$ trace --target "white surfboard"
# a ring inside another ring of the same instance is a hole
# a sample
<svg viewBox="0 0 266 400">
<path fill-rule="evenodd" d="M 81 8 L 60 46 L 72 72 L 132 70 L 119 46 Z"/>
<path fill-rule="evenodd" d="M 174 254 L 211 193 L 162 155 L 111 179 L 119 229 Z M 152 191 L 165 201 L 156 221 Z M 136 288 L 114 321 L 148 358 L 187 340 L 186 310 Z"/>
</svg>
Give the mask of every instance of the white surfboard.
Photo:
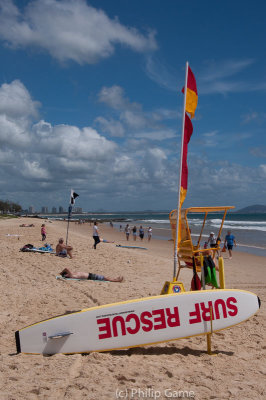
<svg viewBox="0 0 266 400">
<path fill-rule="evenodd" d="M 26 249 L 22 251 L 25 252 L 39 253 L 43 254 L 56 254 L 56 252 L 54 251 L 45 250 L 35 249 Z"/>
<path fill-rule="evenodd" d="M 17 352 L 38 354 L 73 353 L 84 353 L 94 351 L 103 351 L 134 347 L 210 333 L 211 329 L 215 332 L 232 326 L 244 321 L 256 313 L 260 306 L 260 299 L 254 294 L 245 290 L 208 290 L 165 295 L 134 300 L 90 308 L 73 313 L 55 317 L 29 326 L 15 332 Z"/>
</svg>

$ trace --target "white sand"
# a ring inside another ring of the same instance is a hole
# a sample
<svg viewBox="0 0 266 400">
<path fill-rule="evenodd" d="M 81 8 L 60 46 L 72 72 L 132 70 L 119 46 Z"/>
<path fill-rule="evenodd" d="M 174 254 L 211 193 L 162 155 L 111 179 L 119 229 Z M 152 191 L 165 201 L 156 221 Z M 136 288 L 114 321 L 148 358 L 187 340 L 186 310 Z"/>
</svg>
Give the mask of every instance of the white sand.
<svg viewBox="0 0 266 400">
<path fill-rule="evenodd" d="M 193 391 L 196 399 L 265 399 L 266 366 L 265 361 L 265 309 L 266 265 L 265 258 L 235 252 L 231 261 L 225 255 L 226 284 L 228 288 L 239 288 L 252 291 L 261 298 L 262 306 L 258 314 L 242 324 L 213 335 L 213 350 L 218 352 L 218 356 L 209 356 L 206 352 L 206 337 L 199 337 L 133 349 L 83 355 L 60 355 L 50 356 L 16 354 L 14 332 L 28 325 L 53 316 L 97 305 L 160 294 L 164 281 L 171 279 L 173 268 L 173 242 L 154 240 L 149 243 L 131 240 L 128 244 L 148 247 L 148 251 L 117 248 L 115 244 L 126 245 L 125 235 L 107 226 L 100 226 L 101 236 L 109 240 L 116 240 L 114 244 L 100 243 L 95 251 L 92 247 L 92 226 L 70 224 L 69 241 L 74 247 L 73 260 L 59 258 L 52 255 L 19 252 L 20 247 L 27 243 L 42 246 L 40 230 L 42 219 L 18 219 L 0 220 L 1 259 L 0 263 L 1 283 L 0 400 L 35 399 L 93 399 L 138 398 L 164 399 L 178 391 Z M 60 282 L 54 278 L 66 266 L 74 270 L 93 272 L 111 276 L 125 275 L 125 283 L 116 283 L 88 281 L 84 282 Z M 59 237 L 66 234 L 66 223 L 58 221 L 47 224 L 47 241 L 55 246 Z M 183 270 L 180 277 L 188 291 L 191 278 L 191 270 Z M 35 223 L 35 228 L 19 228 L 20 223 Z M 22 235 L 22 237 L 9 236 L 5 234 Z"/>
</svg>

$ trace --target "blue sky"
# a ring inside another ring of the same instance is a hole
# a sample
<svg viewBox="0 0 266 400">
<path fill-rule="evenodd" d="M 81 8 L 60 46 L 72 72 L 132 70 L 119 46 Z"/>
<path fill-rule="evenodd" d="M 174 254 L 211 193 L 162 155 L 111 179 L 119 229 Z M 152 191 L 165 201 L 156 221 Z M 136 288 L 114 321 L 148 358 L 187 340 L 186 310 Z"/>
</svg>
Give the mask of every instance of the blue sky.
<svg viewBox="0 0 266 400">
<path fill-rule="evenodd" d="M 67 206 L 71 186 L 80 196 L 75 204 L 86 210 L 116 210 L 171 209 L 176 207 L 178 182 L 183 102 L 182 89 L 185 77 L 185 62 L 189 62 L 197 81 L 199 98 L 197 111 L 193 122 L 194 130 L 188 150 L 189 183 L 185 206 L 234 205 L 238 208 L 253 204 L 265 204 L 266 188 L 266 54 L 265 50 L 266 28 L 265 19 L 266 5 L 264 1 L 221 1 L 125 0 L 42 0 L 28 1 L 0 0 L 0 136 L 1 198 L 19 202 L 25 209 L 32 205 L 38 210 L 42 206 Z"/>
</svg>

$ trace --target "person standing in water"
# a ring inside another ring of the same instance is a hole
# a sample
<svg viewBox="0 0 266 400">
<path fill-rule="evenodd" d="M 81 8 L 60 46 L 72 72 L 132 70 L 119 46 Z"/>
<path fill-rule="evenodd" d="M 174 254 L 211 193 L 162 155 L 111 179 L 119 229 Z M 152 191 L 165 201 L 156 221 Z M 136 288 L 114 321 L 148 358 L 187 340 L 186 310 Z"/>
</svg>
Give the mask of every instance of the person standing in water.
<svg viewBox="0 0 266 400">
<path fill-rule="evenodd" d="M 125 228 L 125 232 L 127 241 L 129 240 L 130 230 L 129 224 L 127 224 Z"/>
<path fill-rule="evenodd" d="M 228 231 L 226 236 L 225 239 L 224 244 L 226 245 L 229 252 L 229 259 L 232 259 L 232 254 L 233 246 L 236 246 L 235 236 L 231 234 L 231 231 Z"/>
<path fill-rule="evenodd" d="M 133 236 L 133 240 L 136 241 L 137 233 L 137 228 L 135 225 L 132 230 Z"/>
<path fill-rule="evenodd" d="M 150 241 L 152 236 L 152 229 L 150 226 L 148 229 L 148 241 Z"/>
<path fill-rule="evenodd" d="M 139 231 L 139 236 L 141 240 L 142 241 L 143 241 L 144 235 L 144 230 L 142 226 L 140 226 Z"/>
</svg>

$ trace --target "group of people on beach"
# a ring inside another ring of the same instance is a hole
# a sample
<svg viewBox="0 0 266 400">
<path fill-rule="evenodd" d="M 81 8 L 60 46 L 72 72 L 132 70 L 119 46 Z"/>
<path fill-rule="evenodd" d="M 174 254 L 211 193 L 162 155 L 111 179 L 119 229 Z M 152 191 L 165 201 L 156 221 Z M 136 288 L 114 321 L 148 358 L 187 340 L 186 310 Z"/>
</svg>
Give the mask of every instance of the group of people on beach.
<svg viewBox="0 0 266 400">
<path fill-rule="evenodd" d="M 123 280 L 122 275 L 116 278 L 104 276 L 86 272 L 71 272 L 68 268 L 64 268 L 60 275 L 65 278 L 78 279 L 83 279 L 104 281 L 117 282 L 122 282 Z M 65 243 L 63 238 L 59 238 L 58 242 L 56 246 L 56 255 L 62 257 L 66 257 L 73 258 L 73 247 Z M 235 236 L 229 230 L 225 237 L 224 242 L 224 246 L 222 251 L 226 251 L 227 248 L 229 252 L 229 259 L 233 258 L 232 257 L 232 252 L 233 246 L 236 246 Z M 216 248 L 220 246 L 221 240 L 220 238 L 215 236 L 214 232 L 211 232 L 209 236 L 207 241 L 204 246 L 206 248 Z M 93 248 L 96 249 L 97 245 L 101 242 L 115 243 L 100 238 L 98 227 L 98 224 L 95 220 L 93 227 L 93 237 L 94 241 Z M 136 241 L 137 237 L 137 227 L 135 226 L 131 228 L 128 223 L 125 227 L 124 232 L 125 232 L 127 241 L 128 241 L 132 231 L 133 240 Z M 41 224 L 41 233 L 42 241 L 46 240 L 47 233 L 45 224 Z M 141 241 L 143 240 L 145 233 L 143 228 L 141 224 L 138 230 L 139 236 Z M 147 230 L 148 241 L 150 241 L 152 236 L 152 229 L 150 226 Z M 121 232 L 121 225 L 120 230 Z"/>
<path fill-rule="evenodd" d="M 228 249 L 229 255 L 229 259 L 232 259 L 232 251 L 234 246 L 236 246 L 236 242 L 235 237 L 231 232 L 230 230 L 229 230 L 226 235 L 224 241 L 224 245 L 222 251 L 225 252 L 227 248 Z M 214 233 L 215 232 L 211 232 L 209 236 L 207 243 L 206 241 L 204 247 L 207 248 L 208 246 L 208 244 L 211 248 L 215 248 L 220 246 L 221 240 L 219 237 L 217 239 L 216 237 Z"/>
<path fill-rule="evenodd" d="M 131 228 L 128 223 L 123 231 L 125 232 L 127 241 L 129 240 L 130 234 L 132 230 L 132 232 L 133 240 L 136 241 L 137 239 L 137 227 L 135 226 L 132 228 Z M 141 225 L 138 230 L 140 240 L 143 241 L 145 234 L 144 228 Z M 150 241 L 152 237 L 152 229 L 150 226 L 147 230 L 147 233 L 148 241 Z M 121 231 L 121 227 L 120 225 L 120 229 Z"/>
</svg>

